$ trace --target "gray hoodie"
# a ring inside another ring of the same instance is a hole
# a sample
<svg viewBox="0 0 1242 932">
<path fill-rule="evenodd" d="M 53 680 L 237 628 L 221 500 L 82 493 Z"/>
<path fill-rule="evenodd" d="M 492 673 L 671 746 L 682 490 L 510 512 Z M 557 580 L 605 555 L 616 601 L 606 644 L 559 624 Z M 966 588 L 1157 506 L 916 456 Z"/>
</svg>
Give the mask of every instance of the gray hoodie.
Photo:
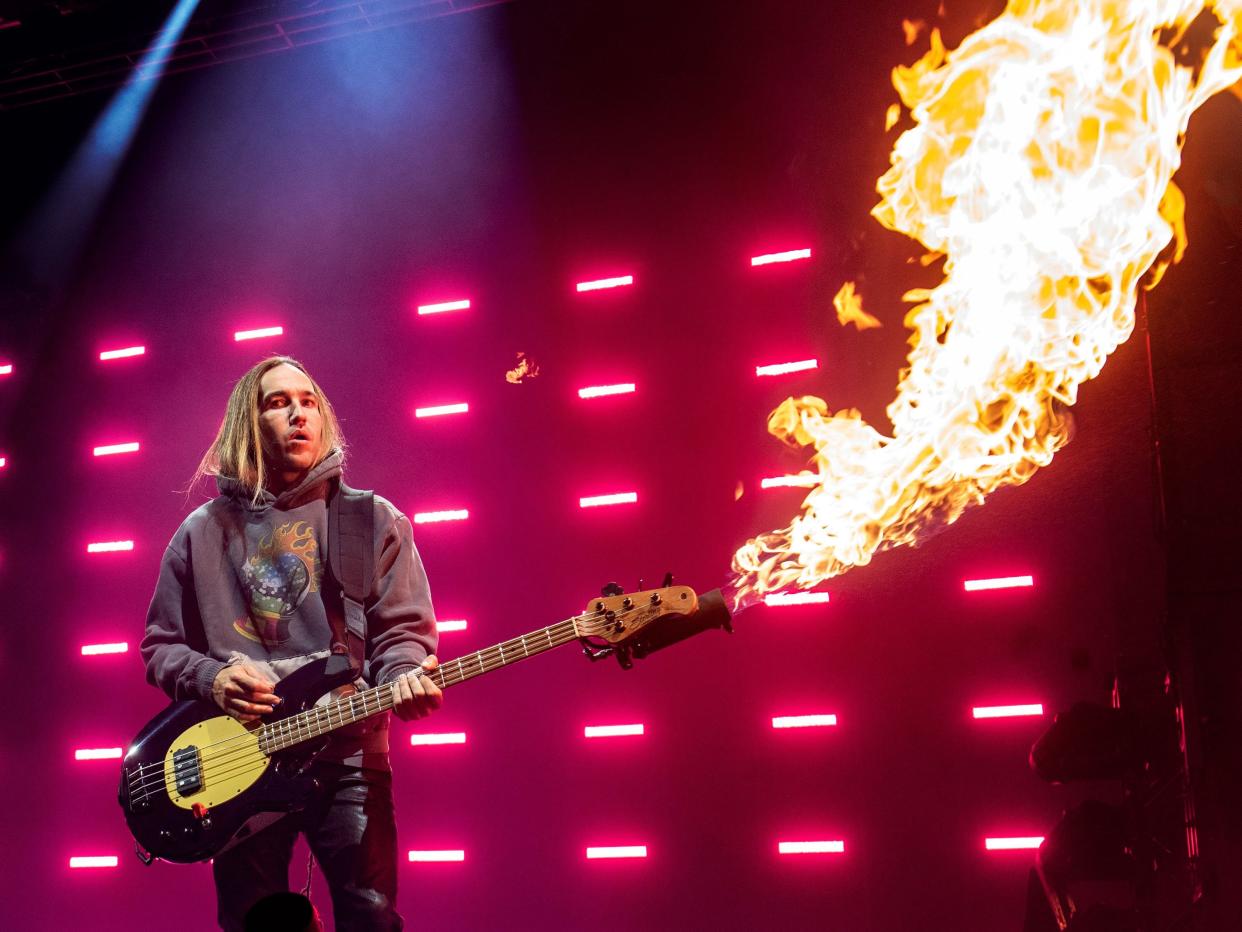
<svg viewBox="0 0 1242 932">
<path fill-rule="evenodd" d="M 327 653 L 333 637 L 321 589 L 326 561 L 328 495 L 341 470 L 340 453 L 333 453 L 313 469 L 302 482 L 276 496 L 264 490 L 256 503 L 236 479 L 218 478 L 219 496 L 189 514 L 164 553 L 141 647 L 148 679 L 174 699 L 211 699 L 211 684 L 225 664 L 252 661 L 277 681 L 302 664 Z M 375 495 L 374 581 L 367 608 L 367 663 L 357 686 L 386 683 L 419 665 L 436 648 L 437 635 L 427 578 L 413 541 L 410 521 L 389 502 Z M 352 765 L 387 769 L 387 714 L 334 731 L 330 745 L 319 757 Z M 339 615 L 339 599 L 329 596 L 330 610 Z"/>
</svg>

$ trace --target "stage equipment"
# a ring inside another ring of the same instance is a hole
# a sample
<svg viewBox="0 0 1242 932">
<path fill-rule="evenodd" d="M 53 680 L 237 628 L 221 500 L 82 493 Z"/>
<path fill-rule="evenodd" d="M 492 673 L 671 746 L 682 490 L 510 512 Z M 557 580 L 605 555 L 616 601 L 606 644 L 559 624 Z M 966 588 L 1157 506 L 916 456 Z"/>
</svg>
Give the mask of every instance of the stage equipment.
<svg viewBox="0 0 1242 932">
<path fill-rule="evenodd" d="M 1193 801 L 1189 781 L 1181 706 L 1169 674 L 1161 669 L 1128 667 L 1116 674 L 1110 706 L 1083 701 L 1058 714 L 1049 729 L 1035 742 L 1030 754 L 1031 767 L 1044 779 L 1055 784 L 1077 781 L 1115 781 L 1116 803 L 1089 799 L 1065 811 L 1038 851 L 1036 872 L 1047 906 L 1029 897 L 1025 930 L 1045 929 L 1048 912 L 1059 932 L 1160 932 L 1180 927 L 1202 895 Z"/>
</svg>

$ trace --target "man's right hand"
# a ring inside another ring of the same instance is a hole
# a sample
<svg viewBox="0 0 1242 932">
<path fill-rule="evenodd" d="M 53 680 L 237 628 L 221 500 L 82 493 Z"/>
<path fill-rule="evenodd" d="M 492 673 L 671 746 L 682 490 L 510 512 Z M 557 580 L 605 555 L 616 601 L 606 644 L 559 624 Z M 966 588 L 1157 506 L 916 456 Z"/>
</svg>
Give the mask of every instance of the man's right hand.
<svg viewBox="0 0 1242 932">
<path fill-rule="evenodd" d="M 222 668 L 212 683 L 212 698 L 225 712 L 243 722 L 255 721 L 260 715 L 271 713 L 280 700 L 272 691 L 274 685 L 261 670 L 251 663 L 230 664 Z"/>
</svg>

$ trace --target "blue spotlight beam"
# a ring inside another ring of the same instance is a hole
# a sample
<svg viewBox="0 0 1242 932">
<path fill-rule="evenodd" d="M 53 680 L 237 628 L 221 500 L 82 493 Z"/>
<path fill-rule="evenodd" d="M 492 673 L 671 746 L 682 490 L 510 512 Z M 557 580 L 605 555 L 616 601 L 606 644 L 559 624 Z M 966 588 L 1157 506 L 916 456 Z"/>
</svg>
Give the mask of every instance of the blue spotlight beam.
<svg viewBox="0 0 1242 932">
<path fill-rule="evenodd" d="M 71 269 L 126 156 L 169 59 L 200 0 L 178 0 L 165 23 L 82 142 L 43 203 L 36 210 L 17 244 L 35 278 L 46 283 L 60 283 Z"/>
</svg>

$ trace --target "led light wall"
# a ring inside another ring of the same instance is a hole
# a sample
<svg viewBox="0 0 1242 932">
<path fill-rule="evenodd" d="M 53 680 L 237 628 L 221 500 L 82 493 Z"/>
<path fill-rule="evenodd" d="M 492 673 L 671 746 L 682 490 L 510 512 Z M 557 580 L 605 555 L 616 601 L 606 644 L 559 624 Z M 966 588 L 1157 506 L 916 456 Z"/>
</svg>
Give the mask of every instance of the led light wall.
<svg viewBox="0 0 1242 932">
<path fill-rule="evenodd" d="M 629 591 L 657 586 L 666 571 L 702 592 L 726 582 L 732 551 L 750 536 L 789 522 L 808 489 L 806 456 L 766 433 L 767 414 L 786 397 L 813 394 L 881 423 L 906 350 L 901 293 L 932 275 L 868 218 L 873 180 L 883 166 L 887 65 L 907 58 L 897 7 L 832 12 L 807 1 L 773 13 L 761 7 L 558 9 L 518 4 L 181 76 L 160 90 L 81 268 L 47 315 L 0 332 L 0 571 L 6 635 L 0 654 L 14 697 L 0 758 L 15 804 L 5 807 L 7 907 L 17 927 L 153 928 L 212 929 L 209 868 L 138 863 L 115 802 L 118 752 L 166 699 L 146 683 L 137 647 L 162 550 L 184 516 L 212 491 L 187 485 L 218 424 L 232 382 L 267 353 L 301 358 L 332 398 L 349 443 L 348 481 L 381 492 L 408 516 L 431 580 L 444 663 L 577 615 L 613 580 Z M 775 594 L 735 619 L 735 634 L 705 633 L 622 669 L 569 645 L 452 688 L 435 717 L 392 728 L 403 914 L 442 929 L 677 928 L 1018 929 L 1034 848 L 1067 802 L 1027 771 L 1026 749 L 1060 707 L 1105 693 L 1116 654 L 1155 642 L 1159 564 L 1152 527 L 1146 376 L 1141 344 L 1129 344 L 1082 393 L 1074 441 L 1026 486 L 1005 491 L 917 549 L 894 550 L 812 591 Z M 837 325 L 830 297 L 853 278 L 884 328 L 862 332 Z"/>
</svg>

